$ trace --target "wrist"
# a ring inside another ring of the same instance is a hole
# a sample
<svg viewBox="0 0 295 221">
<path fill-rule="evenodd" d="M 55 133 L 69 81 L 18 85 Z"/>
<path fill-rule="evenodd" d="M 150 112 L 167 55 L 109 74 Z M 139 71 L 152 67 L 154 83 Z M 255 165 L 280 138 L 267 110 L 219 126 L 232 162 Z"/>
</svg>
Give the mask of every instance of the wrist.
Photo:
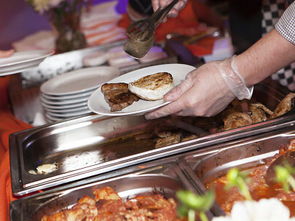
<svg viewBox="0 0 295 221">
<path fill-rule="evenodd" d="M 219 70 L 221 75 L 225 82 L 228 87 L 235 96 L 240 100 L 247 99 L 251 99 L 253 92 L 253 87 L 247 87 L 246 83 L 244 79 L 240 74 L 237 66 L 235 60 L 235 56 L 231 57 L 233 58 L 227 59 L 225 60 L 220 63 L 221 67 Z"/>
</svg>

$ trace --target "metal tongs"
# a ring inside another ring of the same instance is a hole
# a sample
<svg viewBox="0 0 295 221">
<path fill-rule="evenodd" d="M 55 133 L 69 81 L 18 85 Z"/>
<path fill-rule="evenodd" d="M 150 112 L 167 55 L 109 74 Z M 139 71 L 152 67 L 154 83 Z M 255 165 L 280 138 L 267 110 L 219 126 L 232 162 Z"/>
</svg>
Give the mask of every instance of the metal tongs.
<svg viewBox="0 0 295 221">
<path fill-rule="evenodd" d="M 154 33 L 156 28 L 162 21 L 163 20 L 178 1 L 179 0 L 174 0 L 162 9 L 160 8 L 155 11 L 151 16 L 145 19 L 140 20 L 131 24 L 127 29 L 127 33 L 126 33 L 128 38 L 124 46 L 124 51 L 130 55 L 136 58 L 140 58 L 144 56 L 149 50 L 153 45 L 154 39 Z"/>
</svg>

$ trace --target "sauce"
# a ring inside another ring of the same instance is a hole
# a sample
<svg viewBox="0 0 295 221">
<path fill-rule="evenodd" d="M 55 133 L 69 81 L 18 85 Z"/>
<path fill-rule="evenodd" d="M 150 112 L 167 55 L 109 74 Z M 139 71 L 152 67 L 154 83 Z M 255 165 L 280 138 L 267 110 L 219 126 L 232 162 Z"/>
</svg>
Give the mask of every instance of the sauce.
<svg viewBox="0 0 295 221">
<path fill-rule="evenodd" d="M 291 216 L 295 216 L 295 192 L 291 192 L 287 193 L 279 186 L 268 186 L 265 181 L 264 176 L 266 173 L 267 165 L 263 165 L 256 167 L 249 170 L 249 175 L 250 181 L 248 185 L 251 195 L 254 200 L 259 200 L 263 198 L 277 198 L 281 200 L 290 210 Z M 238 188 L 232 188 L 227 191 L 225 187 L 226 183 L 226 176 L 222 176 L 210 182 L 206 185 L 208 189 L 214 189 L 216 194 L 216 201 L 226 213 L 230 213 L 230 212 L 235 201 L 241 201 L 245 200 L 243 196 L 239 193 Z"/>
</svg>

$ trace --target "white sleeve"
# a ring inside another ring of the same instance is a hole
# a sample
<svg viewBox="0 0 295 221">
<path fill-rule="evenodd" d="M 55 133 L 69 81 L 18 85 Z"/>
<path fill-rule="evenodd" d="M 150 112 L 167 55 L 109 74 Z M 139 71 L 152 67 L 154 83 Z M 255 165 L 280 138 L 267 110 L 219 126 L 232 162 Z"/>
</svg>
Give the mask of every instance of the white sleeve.
<svg viewBox="0 0 295 221">
<path fill-rule="evenodd" d="M 277 23 L 276 22 L 275 28 L 283 37 L 292 43 L 295 44 L 295 2 L 293 2 L 285 11 Z"/>
</svg>

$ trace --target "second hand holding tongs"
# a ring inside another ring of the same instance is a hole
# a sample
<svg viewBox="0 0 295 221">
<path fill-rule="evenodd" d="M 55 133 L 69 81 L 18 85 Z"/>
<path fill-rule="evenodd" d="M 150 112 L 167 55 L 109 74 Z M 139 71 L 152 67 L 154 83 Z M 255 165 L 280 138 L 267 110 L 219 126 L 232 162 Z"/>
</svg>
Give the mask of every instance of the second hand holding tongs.
<svg viewBox="0 0 295 221">
<path fill-rule="evenodd" d="M 124 46 L 124 51 L 130 55 L 136 58 L 140 58 L 144 56 L 149 50 L 153 45 L 154 39 L 154 33 L 156 28 L 162 21 L 163 20 L 178 1 L 179 0 L 174 0 L 162 9 L 160 8 L 155 11 L 150 17 L 135 22 L 129 26 L 126 33 L 128 38 Z"/>
</svg>

